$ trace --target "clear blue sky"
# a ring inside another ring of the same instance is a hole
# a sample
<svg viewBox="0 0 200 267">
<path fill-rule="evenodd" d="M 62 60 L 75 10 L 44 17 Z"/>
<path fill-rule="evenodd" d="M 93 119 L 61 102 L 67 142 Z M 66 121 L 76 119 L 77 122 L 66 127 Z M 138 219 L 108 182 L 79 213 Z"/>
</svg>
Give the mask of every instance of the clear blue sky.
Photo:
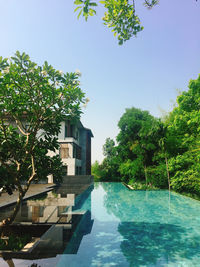
<svg viewBox="0 0 200 267">
<path fill-rule="evenodd" d="M 161 116 L 161 110 L 168 111 L 172 110 L 177 94 L 175 89 L 186 90 L 190 79 L 196 79 L 200 71 L 200 1 L 190 0 L 160 0 L 160 4 L 151 10 L 145 9 L 140 0 L 136 0 L 137 12 L 141 19 L 144 29 L 137 37 L 127 42 L 122 46 L 118 46 L 117 40 L 109 30 L 103 26 L 100 19 L 103 15 L 103 8 L 98 9 L 97 17 L 91 17 L 87 23 L 82 18 L 78 20 L 74 10 L 73 0 L 0 0 L 0 30 L 1 34 L 0 55 L 6 57 L 14 54 L 16 50 L 23 51 L 29 54 L 34 61 L 41 64 L 46 60 L 56 68 L 61 70 L 70 72 L 78 69 L 82 72 L 81 85 L 90 101 L 82 117 L 82 121 L 85 126 L 92 129 L 94 134 L 92 160 L 102 160 L 102 147 L 107 137 L 114 138 L 118 132 L 117 124 L 125 109 L 132 106 L 147 110 L 154 116 Z"/>
</svg>

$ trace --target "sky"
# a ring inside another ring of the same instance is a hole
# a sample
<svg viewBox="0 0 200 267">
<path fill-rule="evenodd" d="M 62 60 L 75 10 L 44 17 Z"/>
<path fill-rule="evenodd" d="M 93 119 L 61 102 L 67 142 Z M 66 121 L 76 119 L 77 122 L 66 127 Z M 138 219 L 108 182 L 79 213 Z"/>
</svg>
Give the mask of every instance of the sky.
<svg viewBox="0 0 200 267">
<path fill-rule="evenodd" d="M 90 128 L 94 135 L 92 142 L 92 163 L 96 160 L 101 162 L 103 158 L 102 147 L 107 137 L 115 139 L 119 131 L 117 125 L 126 108 L 134 107 L 149 111 L 153 116 L 160 117 L 173 109 L 178 92 L 186 90 L 190 79 L 196 79 L 200 72 L 200 1 L 190 0 L 160 0 L 159 4 L 151 10 L 146 9 L 142 4 L 142 0 L 136 0 L 136 12 L 139 16 L 144 29 L 137 37 L 126 42 L 123 46 L 119 46 L 116 38 L 111 31 L 104 26 L 101 19 L 105 11 L 101 7 L 97 9 L 97 16 L 90 17 L 86 23 L 83 18 L 77 19 L 77 14 L 73 12 L 75 8 L 72 0 L 0 0 L 0 33 L 0 56 L 7 57 L 12 56 L 17 50 L 28 53 L 32 60 L 40 65 L 46 60 L 57 69 L 67 72 L 73 72 L 77 69 L 81 71 L 81 87 L 90 101 L 85 109 L 84 107 L 81 120 L 85 127 Z"/>
</svg>

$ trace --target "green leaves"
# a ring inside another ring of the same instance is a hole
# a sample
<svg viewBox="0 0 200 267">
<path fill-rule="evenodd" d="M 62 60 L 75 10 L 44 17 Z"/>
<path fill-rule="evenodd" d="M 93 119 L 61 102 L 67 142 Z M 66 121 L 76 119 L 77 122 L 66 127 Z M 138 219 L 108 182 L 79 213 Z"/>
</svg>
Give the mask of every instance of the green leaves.
<svg viewBox="0 0 200 267">
<path fill-rule="evenodd" d="M 1 75 L 0 80 L 0 180 L 2 184 L 11 183 L 16 183 L 16 178 L 20 181 L 29 181 L 30 177 L 45 177 L 53 170 L 52 163 L 52 159 L 45 154 L 49 151 L 54 152 L 58 147 L 57 136 L 60 130 L 60 125 L 61 121 L 67 118 L 79 118 L 81 111 L 80 105 L 85 102 L 84 94 L 81 90 L 79 84 L 79 75 L 76 73 L 63 73 L 62 71 L 54 69 L 46 60 L 41 67 L 31 61 L 29 56 L 25 53 L 21 53 L 17 51 L 14 56 L 9 59 L 0 57 L 0 71 Z"/>
<path fill-rule="evenodd" d="M 25 112 L 28 120 L 30 115 L 31 124 L 35 120 L 33 114 L 37 114 L 38 117 L 44 115 L 44 109 L 48 109 L 52 112 L 60 110 L 61 114 L 69 114 L 69 105 L 73 114 L 73 108 L 70 106 L 74 101 L 80 104 L 84 96 L 79 87 L 78 77 L 75 73 L 67 74 L 62 73 L 62 71 L 55 70 L 52 66 L 45 62 L 43 66 L 38 66 L 30 60 L 29 56 L 24 53 L 20 54 L 16 52 L 15 56 L 11 58 L 10 65 L 7 59 L 1 68 L 2 77 L 2 81 L 0 84 L 0 107 L 4 112 L 8 111 L 11 116 L 18 118 Z M 74 111 L 76 111 L 76 107 Z"/>
<path fill-rule="evenodd" d="M 137 35 L 137 34 L 144 29 L 141 25 L 139 17 L 135 13 L 135 1 L 121 0 L 107 0 L 98 2 L 105 8 L 105 13 L 102 19 L 104 25 L 111 29 L 114 34 L 118 39 L 119 46 L 132 37 Z M 98 7 L 97 2 L 91 2 L 91 0 L 87 0 L 83 1 L 79 0 L 74 0 L 74 4 L 79 6 L 73 11 L 75 12 L 79 10 L 78 19 L 81 13 L 87 22 L 88 17 L 96 14 L 96 10 L 91 7 Z M 158 4 L 158 0 L 145 0 L 144 5 L 149 9 Z"/>
<path fill-rule="evenodd" d="M 102 164 L 97 166 L 98 175 L 98 179 L 106 181 L 112 180 L 116 180 L 116 177 L 122 181 L 133 183 L 146 179 L 146 183 L 161 188 L 167 188 L 169 184 L 172 189 L 183 193 L 197 194 L 199 199 L 200 193 L 200 101 L 200 76 L 195 80 L 191 80 L 189 84 L 189 88 L 187 92 L 183 92 L 177 99 L 177 105 L 164 121 L 155 118 L 149 114 L 149 112 L 134 108 L 127 109 L 120 119 L 118 125 L 120 131 L 116 139 L 118 143 L 115 147 L 113 139 L 107 138 L 103 149 L 105 158 Z"/>
<path fill-rule="evenodd" d="M 107 10 L 104 17 L 103 18 L 104 23 L 107 27 L 112 28 L 112 32 L 113 31 L 115 36 L 117 36 L 120 45 L 121 45 L 125 42 L 123 41 L 129 40 L 132 36 L 136 36 L 138 32 L 142 30 L 143 28 L 140 24 L 139 18 L 135 14 L 135 9 L 133 5 L 128 3 L 128 1 L 124 0 L 114 1 L 110 0 L 106 0 L 108 1 L 105 1 L 104 6 Z"/>
<path fill-rule="evenodd" d="M 84 17 L 87 22 L 88 16 L 92 16 L 96 14 L 96 11 L 92 8 L 90 7 L 96 7 L 97 5 L 98 4 L 94 2 L 90 2 L 90 0 L 80 1 L 82 0 L 75 0 L 74 3 L 76 5 L 80 5 L 76 8 L 75 8 L 74 12 L 78 11 L 79 10 L 80 10 L 78 16 L 77 15 L 78 20 L 80 16 L 82 13 Z"/>
<path fill-rule="evenodd" d="M 148 9 L 152 9 L 151 8 L 159 3 L 159 0 L 150 0 L 152 1 L 148 0 L 145 0 L 144 3 L 144 7 L 145 5 Z"/>
<path fill-rule="evenodd" d="M 83 3 L 83 1 L 81 0 L 75 0 L 74 3 L 75 5 L 79 5 Z"/>
</svg>

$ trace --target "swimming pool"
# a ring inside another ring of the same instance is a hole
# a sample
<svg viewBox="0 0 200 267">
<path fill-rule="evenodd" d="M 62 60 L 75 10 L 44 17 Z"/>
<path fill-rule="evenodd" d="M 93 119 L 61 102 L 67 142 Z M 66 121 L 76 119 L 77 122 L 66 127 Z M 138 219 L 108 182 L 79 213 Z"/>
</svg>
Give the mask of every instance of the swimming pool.
<svg viewBox="0 0 200 267">
<path fill-rule="evenodd" d="M 41 266 L 73 267 L 106 266 L 146 266 L 150 267 L 155 266 L 200 266 L 200 202 L 191 199 L 172 192 L 169 194 L 168 190 L 154 191 L 132 191 L 128 189 L 121 183 L 95 183 L 93 191 L 82 201 L 80 201 L 81 195 L 80 195 L 76 205 L 71 209 L 74 214 L 87 214 L 82 220 L 81 226 L 76 228 L 62 255 L 58 255 L 52 259 L 33 260 Z M 32 261 L 16 260 L 14 266 L 29 266 Z"/>
</svg>

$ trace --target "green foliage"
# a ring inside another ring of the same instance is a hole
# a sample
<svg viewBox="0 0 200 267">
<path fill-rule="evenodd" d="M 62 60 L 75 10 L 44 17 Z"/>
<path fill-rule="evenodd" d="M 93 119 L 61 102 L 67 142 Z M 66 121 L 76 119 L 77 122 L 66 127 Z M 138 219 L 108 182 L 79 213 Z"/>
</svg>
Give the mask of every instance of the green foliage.
<svg viewBox="0 0 200 267">
<path fill-rule="evenodd" d="M 90 0 L 84 0 L 86 1 L 79 0 L 75 0 L 74 3 L 76 5 L 77 5 L 79 6 L 75 8 L 74 12 L 79 11 L 77 18 L 79 18 L 82 13 L 84 17 L 85 17 L 86 22 L 88 18 L 88 16 L 92 16 L 96 14 L 96 12 L 94 8 L 91 7 L 96 7 L 97 5 L 98 4 L 94 2 L 90 2 Z"/>
<path fill-rule="evenodd" d="M 114 34 L 118 39 L 119 45 L 122 45 L 125 41 L 129 40 L 132 36 L 137 36 L 137 33 L 143 30 L 143 26 L 141 26 L 140 19 L 135 13 L 135 0 L 130 1 L 126 0 L 106 0 L 98 2 L 104 7 L 105 11 L 104 17 L 102 18 L 104 25 L 111 29 Z M 78 11 L 78 19 L 81 13 L 87 22 L 88 16 L 92 16 L 96 14 L 94 7 L 97 7 L 97 3 L 90 0 L 74 0 L 74 4 L 78 6 L 75 8 L 74 12 Z M 144 0 L 144 5 L 150 9 L 158 3 L 158 0 L 154 0 L 148 1 L 149 0 Z"/>
<path fill-rule="evenodd" d="M 18 235 L 14 234 L 10 234 L 8 238 L 9 239 L 0 239 L 0 250 L 7 250 L 18 251 L 22 249 L 27 243 L 31 241 L 31 236 L 28 234 Z"/>
<path fill-rule="evenodd" d="M 81 113 L 80 104 L 85 101 L 84 95 L 79 86 L 79 73 L 65 73 L 55 69 L 45 61 L 42 67 L 33 62 L 27 54 L 23 53 L 21 54 L 17 51 L 15 55 L 9 59 L 0 57 L 0 156 L 0 183 L 3 185 L 15 184 L 18 188 L 21 198 L 24 196 L 31 182 L 35 180 L 44 179 L 50 174 L 54 175 L 55 181 L 59 181 L 62 177 L 61 162 L 57 156 L 50 157 L 49 152 L 54 153 L 59 147 L 57 136 L 60 131 L 60 125 L 63 120 L 70 119 L 78 119 Z M 21 183 L 26 183 L 26 189 L 22 190 Z"/>
<path fill-rule="evenodd" d="M 115 155 L 115 157 L 109 158 L 105 158 L 102 163 L 101 166 L 102 173 L 101 174 L 101 181 L 120 181 L 119 167 L 119 163 L 120 164 L 118 159 Z"/>
<path fill-rule="evenodd" d="M 172 188 L 176 191 L 181 192 L 185 192 L 192 193 L 200 195 L 200 178 L 199 171 L 191 169 L 190 169 L 186 171 L 177 171 L 175 175 L 173 176 L 171 184 Z"/>
<path fill-rule="evenodd" d="M 132 179 L 137 180 L 147 179 L 146 170 L 147 166 L 151 165 L 153 161 L 153 157 L 156 150 L 157 149 L 160 136 L 160 126 L 161 122 L 149 114 L 149 112 L 134 108 L 126 109 L 118 124 L 120 131 L 117 137 L 117 140 L 119 144 L 119 154 L 122 158 L 123 162 L 119 168 L 122 178 L 126 176 L 126 180 Z"/>
<path fill-rule="evenodd" d="M 107 156 L 100 165 L 98 161 L 95 161 L 94 165 L 93 163 L 92 165 L 92 175 L 94 176 L 94 180 L 97 181 L 120 181 L 119 165 L 120 163 L 118 159 L 117 154 L 116 147 L 114 147 L 114 141 L 109 138 L 106 140 L 106 144 L 104 146 L 104 152 Z M 110 145 L 111 143 L 111 147 Z"/>
<path fill-rule="evenodd" d="M 97 182 L 101 180 L 103 176 L 104 177 L 105 176 L 104 172 L 101 167 L 98 161 L 96 161 L 92 164 L 91 169 L 91 173 L 94 177 L 94 181 Z"/>
<path fill-rule="evenodd" d="M 118 124 L 120 131 L 117 137 L 118 145 L 119 146 L 115 146 L 114 141 L 109 138 L 107 139 L 105 144 L 103 147 L 104 154 L 106 157 L 103 162 L 100 166 L 105 173 L 101 174 L 108 176 L 100 179 L 102 180 L 110 180 L 115 181 L 120 179 L 125 182 L 131 181 L 141 181 L 145 179 L 146 173 L 146 167 L 152 163 L 154 151 L 156 150 L 156 145 L 159 139 L 160 121 L 151 116 L 147 111 L 143 111 L 135 108 L 126 109 Z"/>
<path fill-rule="evenodd" d="M 149 183 L 154 186 L 158 188 L 164 189 L 168 187 L 168 182 L 167 175 L 166 166 L 163 162 L 158 165 L 150 166 L 147 168 L 148 182 Z"/>
<path fill-rule="evenodd" d="M 104 175 L 109 173 L 109 176 L 112 177 L 112 172 L 117 170 L 121 181 L 131 184 L 136 189 L 144 189 L 152 186 L 158 188 L 168 188 L 170 185 L 173 190 L 186 194 L 195 195 L 195 198 L 199 198 L 200 194 L 200 101 L 200 76 L 195 80 L 190 81 L 188 91 L 183 93 L 177 97 L 177 105 L 163 122 L 159 119 L 157 119 L 150 115 L 149 112 L 134 108 L 127 109 L 120 119 L 118 124 L 120 131 L 116 139 L 118 143 L 115 147 L 112 140 L 107 139 L 104 148 L 106 157 L 100 167 L 105 171 Z M 114 152 L 111 162 L 108 151 Z"/>
<path fill-rule="evenodd" d="M 195 162 L 193 156 L 195 156 L 188 153 L 184 153 L 183 155 L 179 155 L 176 157 L 170 159 L 169 164 L 170 172 L 172 173 L 171 184 L 172 188 L 177 191 L 180 192 L 187 192 L 189 193 L 200 194 L 200 176 L 199 172 L 200 168 L 200 164 L 199 161 Z"/>
<path fill-rule="evenodd" d="M 116 155 L 115 144 L 114 140 L 110 139 L 112 138 L 107 138 L 105 144 L 103 146 L 103 155 L 108 158 L 111 158 Z"/>
<path fill-rule="evenodd" d="M 135 9 L 133 5 L 129 4 L 127 0 L 120 0 L 116 1 L 110 0 L 106 0 L 108 1 L 104 1 L 104 6 L 106 10 L 106 11 L 103 18 L 104 23 L 107 27 L 111 28 L 114 33 L 114 35 L 118 37 L 119 45 L 122 45 L 124 41 L 129 40 L 132 36 L 136 36 L 138 32 L 139 32 L 144 28 L 140 25 L 140 21 L 138 17 L 135 13 Z"/>
<path fill-rule="evenodd" d="M 131 180 L 130 182 L 129 180 L 129 185 L 131 186 L 133 190 L 157 190 L 158 188 L 150 184 L 147 184 L 147 185 L 143 182 L 144 183 L 138 182 L 134 182 Z"/>
<path fill-rule="evenodd" d="M 169 138 L 173 139 L 175 150 L 170 149 L 169 169 L 171 174 L 171 184 L 173 189 L 180 192 L 184 192 L 191 193 L 200 194 L 199 186 L 200 184 L 200 178 L 199 174 L 200 166 L 200 140 L 199 136 L 200 132 L 200 112 L 199 114 L 200 106 L 200 75 L 197 80 L 191 80 L 189 84 L 189 89 L 187 92 L 183 92 L 177 99 L 177 107 L 171 112 L 167 122 L 168 126 L 167 133 Z"/>
<path fill-rule="evenodd" d="M 133 161 L 129 160 L 128 160 L 120 165 L 119 169 L 121 176 L 122 181 L 127 182 L 130 180 L 133 181 L 135 181 L 139 179 L 141 180 L 144 176 L 144 171 L 142 159 L 138 157 L 138 158 Z"/>
<path fill-rule="evenodd" d="M 117 149 L 115 145 L 115 141 L 110 138 L 107 138 L 105 143 L 103 147 L 103 153 L 106 158 L 103 160 L 102 164 L 100 164 L 96 161 L 92 166 L 92 175 L 94 175 L 95 182 L 96 181 L 118 181 L 120 180 L 119 175 L 120 177 L 119 170 L 119 160 L 117 154 L 118 154 Z"/>
</svg>

